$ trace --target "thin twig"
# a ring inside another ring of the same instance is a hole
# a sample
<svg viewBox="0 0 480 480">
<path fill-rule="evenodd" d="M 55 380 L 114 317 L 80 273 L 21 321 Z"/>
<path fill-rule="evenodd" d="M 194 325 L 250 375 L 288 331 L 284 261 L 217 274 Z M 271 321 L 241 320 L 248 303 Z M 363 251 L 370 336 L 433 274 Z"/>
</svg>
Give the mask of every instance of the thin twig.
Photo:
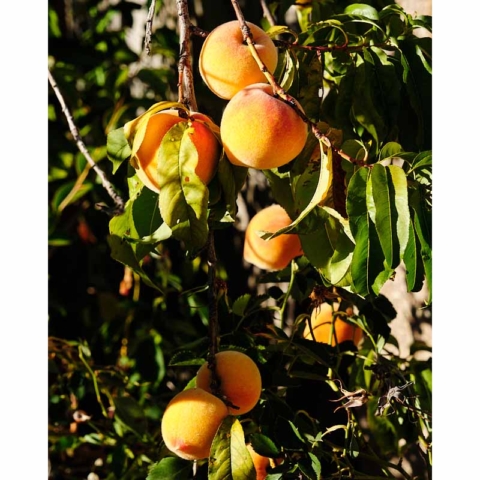
<svg viewBox="0 0 480 480">
<path fill-rule="evenodd" d="M 271 26 L 275 26 L 276 25 L 276 21 L 272 14 L 271 13 L 266 2 L 266 0 L 260 0 L 264 16 L 266 17 Z"/>
<path fill-rule="evenodd" d="M 251 53 L 257 64 L 266 77 L 273 90 L 273 95 L 279 98 L 292 107 L 301 118 L 311 129 L 316 138 L 323 143 L 326 147 L 330 148 L 343 158 L 354 164 L 365 166 L 364 162 L 355 159 L 334 146 L 326 135 L 322 133 L 314 122 L 310 121 L 301 108 L 297 104 L 294 98 L 285 91 L 276 81 L 273 75 L 268 69 L 260 57 L 256 49 L 250 29 L 247 24 L 242 11 L 237 0 L 231 0 L 234 9 L 241 29 L 244 40 L 247 44 Z"/>
<path fill-rule="evenodd" d="M 80 151 L 85 157 L 87 161 L 100 178 L 103 186 L 107 191 L 109 195 L 113 200 L 115 204 L 115 208 L 110 212 L 114 215 L 118 215 L 124 212 L 124 201 L 115 191 L 112 185 L 108 180 L 104 172 L 96 163 L 91 156 L 86 147 L 70 112 L 67 107 L 63 97 L 57 84 L 49 69 L 48 74 L 49 82 L 57 97 L 62 108 L 62 110 L 67 120 L 70 130 L 77 145 Z"/>
<path fill-rule="evenodd" d="M 197 105 L 194 91 L 193 76 L 191 62 L 190 43 L 191 25 L 188 8 L 187 0 L 176 0 L 179 23 L 180 36 L 179 40 L 180 46 L 180 53 L 178 65 L 179 80 L 178 81 L 178 101 L 186 106 L 189 110 L 196 111 Z"/>
<path fill-rule="evenodd" d="M 148 13 L 146 23 L 146 28 L 145 43 L 144 41 L 145 48 L 147 55 L 151 55 L 151 46 L 152 28 L 154 12 L 155 12 L 156 0 L 151 0 L 151 2 Z"/>
</svg>

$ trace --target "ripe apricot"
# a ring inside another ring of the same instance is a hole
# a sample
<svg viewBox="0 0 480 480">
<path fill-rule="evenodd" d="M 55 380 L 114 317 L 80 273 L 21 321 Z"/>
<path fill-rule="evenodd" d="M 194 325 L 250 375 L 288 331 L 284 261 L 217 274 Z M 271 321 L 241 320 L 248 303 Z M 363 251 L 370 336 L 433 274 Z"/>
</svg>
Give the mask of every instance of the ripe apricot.
<svg viewBox="0 0 480 480">
<path fill-rule="evenodd" d="M 199 71 L 204 81 L 211 91 L 221 98 L 230 99 L 239 91 L 250 84 L 265 82 L 266 78 L 250 52 L 248 45 L 244 42 L 242 33 L 238 21 L 234 20 L 223 24 L 212 30 L 203 43 L 199 58 Z M 251 32 L 255 46 L 260 58 L 271 73 L 275 70 L 278 60 L 278 54 L 277 49 L 270 37 L 259 27 L 249 22 L 246 22 Z"/>
<path fill-rule="evenodd" d="M 215 174 L 221 151 L 219 142 L 209 127 L 214 125 L 211 119 L 203 114 L 194 112 L 189 115 L 189 119 L 180 117 L 177 110 L 169 109 L 157 113 L 151 116 L 148 122 L 144 138 L 136 155 L 138 167 L 136 173 L 145 186 L 155 192 L 159 193 L 159 184 L 158 165 L 160 145 L 167 132 L 175 125 L 181 122 L 189 122 L 191 127 L 187 133 L 190 137 L 197 150 L 198 160 L 195 172 L 204 184 L 208 184 Z"/>
<path fill-rule="evenodd" d="M 228 416 L 228 411 L 226 406 L 220 399 L 200 388 L 191 388 L 178 393 L 168 404 L 162 418 L 161 431 L 164 442 L 168 449 L 180 457 L 187 460 L 196 460 L 209 457 L 210 448 L 214 437 L 223 419 Z"/>
<path fill-rule="evenodd" d="M 261 374 L 255 362 L 247 355 L 238 351 L 229 350 L 220 352 L 216 354 L 216 372 L 220 380 L 220 391 L 230 403 L 239 408 L 237 409 L 228 407 L 230 415 L 239 415 L 249 412 L 257 403 L 260 397 L 262 387 Z M 200 368 L 197 374 L 196 381 L 197 387 L 205 390 L 211 393 L 211 372 L 206 361 Z"/>
<path fill-rule="evenodd" d="M 297 234 L 282 234 L 267 241 L 262 239 L 256 232 L 259 231 L 275 232 L 281 228 L 288 226 L 292 221 L 287 213 L 280 205 L 274 204 L 261 210 L 255 215 L 251 219 L 246 229 L 243 256 L 246 261 L 262 269 L 275 271 L 283 269 L 290 263 L 292 259 L 303 254 L 300 240 Z"/>
<path fill-rule="evenodd" d="M 247 448 L 252 458 L 256 473 L 256 480 L 264 480 L 268 473 L 267 468 L 271 465 L 270 458 L 259 455 L 253 448 L 251 444 L 247 444 Z"/>
<path fill-rule="evenodd" d="M 287 164 L 301 152 L 306 142 L 308 131 L 307 125 L 289 104 L 273 96 L 273 90 L 272 86 L 260 83 L 256 83 L 241 90 L 228 102 L 223 113 L 220 126 L 220 131 L 226 155 L 232 164 L 259 169 L 270 169 Z M 300 104 L 295 100 L 296 105 L 302 110 Z"/>
<path fill-rule="evenodd" d="M 361 329 L 351 324 L 344 321 L 336 315 L 334 326 L 334 331 L 332 331 L 332 322 L 334 308 L 339 308 L 337 303 L 334 307 L 325 301 L 318 307 L 313 310 L 311 317 L 312 327 L 315 341 L 322 343 L 326 343 L 334 346 L 338 343 L 349 340 L 358 345 L 364 334 Z M 304 338 L 312 340 L 310 329 L 306 325 L 304 332 Z"/>
</svg>

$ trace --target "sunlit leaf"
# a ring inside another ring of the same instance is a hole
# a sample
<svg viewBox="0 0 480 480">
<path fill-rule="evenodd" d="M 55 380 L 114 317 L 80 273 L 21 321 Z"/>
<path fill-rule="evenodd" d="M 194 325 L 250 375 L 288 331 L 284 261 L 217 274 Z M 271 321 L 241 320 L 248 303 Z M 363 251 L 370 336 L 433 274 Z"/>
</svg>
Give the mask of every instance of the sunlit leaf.
<svg viewBox="0 0 480 480">
<path fill-rule="evenodd" d="M 199 249 L 206 244 L 208 232 L 207 219 L 208 195 L 208 189 L 195 173 L 198 157 L 198 152 L 188 133 L 190 128 L 187 122 L 182 122 L 173 126 L 167 133 L 162 140 L 159 152 L 159 159 L 158 163 L 160 183 L 159 206 L 161 215 L 167 225 L 171 228 L 174 237 L 185 242 L 188 251 Z"/>
<path fill-rule="evenodd" d="M 407 182 L 404 171 L 396 166 L 385 167 L 377 163 L 372 169 L 369 179 L 371 183 L 371 193 L 373 201 L 369 206 L 369 215 L 375 225 L 388 268 L 395 269 L 402 259 L 408 240 L 409 216 Z"/>
<path fill-rule="evenodd" d="M 221 424 L 211 445 L 208 472 L 208 476 L 209 480 L 256 480 L 256 473 L 251 456 L 246 447 L 243 429 L 238 419 L 233 416 L 228 416 Z"/>
</svg>

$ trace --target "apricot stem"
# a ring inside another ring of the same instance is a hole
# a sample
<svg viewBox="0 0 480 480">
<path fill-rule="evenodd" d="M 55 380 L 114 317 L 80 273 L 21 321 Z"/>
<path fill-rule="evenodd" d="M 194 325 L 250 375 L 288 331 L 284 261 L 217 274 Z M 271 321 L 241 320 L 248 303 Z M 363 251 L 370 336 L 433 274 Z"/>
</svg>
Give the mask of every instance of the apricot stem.
<svg viewBox="0 0 480 480">
<path fill-rule="evenodd" d="M 115 191 L 112 185 L 108 180 L 104 172 L 96 163 L 91 156 L 82 138 L 70 112 L 66 104 L 62 94 L 50 70 L 48 70 L 48 76 L 49 82 L 56 95 L 69 126 L 69 128 L 80 152 L 84 155 L 87 161 L 101 180 L 102 181 L 102 185 L 115 203 L 115 208 L 108 211 L 114 215 L 119 215 L 123 213 L 124 209 L 124 201 Z"/>
<path fill-rule="evenodd" d="M 179 39 L 180 51 L 178 66 L 178 72 L 179 76 L 178 83 L 178 98 L 179 102 L 185 105 L 190 111 L 197 111 L 197 104 L 194 91 L 193 73 L 192 71 L 190 45 L 191 23 L 188 8 L 187 0 L 176 0 L 179 24 L 180 35 Z"/>
</svg>

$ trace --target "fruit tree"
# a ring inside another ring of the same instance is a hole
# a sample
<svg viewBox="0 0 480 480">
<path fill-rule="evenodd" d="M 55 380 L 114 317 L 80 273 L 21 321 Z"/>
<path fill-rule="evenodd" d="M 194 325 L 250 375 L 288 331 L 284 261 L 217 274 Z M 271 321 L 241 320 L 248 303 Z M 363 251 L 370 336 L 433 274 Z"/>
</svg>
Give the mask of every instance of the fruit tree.
<svg viewBox="0 0 480 480">
<path fill-rule="evenodd" d="M 212 0 L 114 1 L 87 0 L 80 2 L 49 2 L 49 121 L 51 140 L 49 147 L 49 311 L 49 466 L 52 479 L 205 479 L 212 480 L 384 478 L 430 479 L 432 463 L 431 342 L 408 327 L 414 341 L 407 343 L 396 334 L 400 314 L 388 292 L 391 286 L 401 288 L 405 299 L 421 298 L 420 307 L 410 309 L 418 331 L 431 320 L 432 290 L 431 16 L 412 13 L 393 1 L 272 0 Z"/>
</svg>

